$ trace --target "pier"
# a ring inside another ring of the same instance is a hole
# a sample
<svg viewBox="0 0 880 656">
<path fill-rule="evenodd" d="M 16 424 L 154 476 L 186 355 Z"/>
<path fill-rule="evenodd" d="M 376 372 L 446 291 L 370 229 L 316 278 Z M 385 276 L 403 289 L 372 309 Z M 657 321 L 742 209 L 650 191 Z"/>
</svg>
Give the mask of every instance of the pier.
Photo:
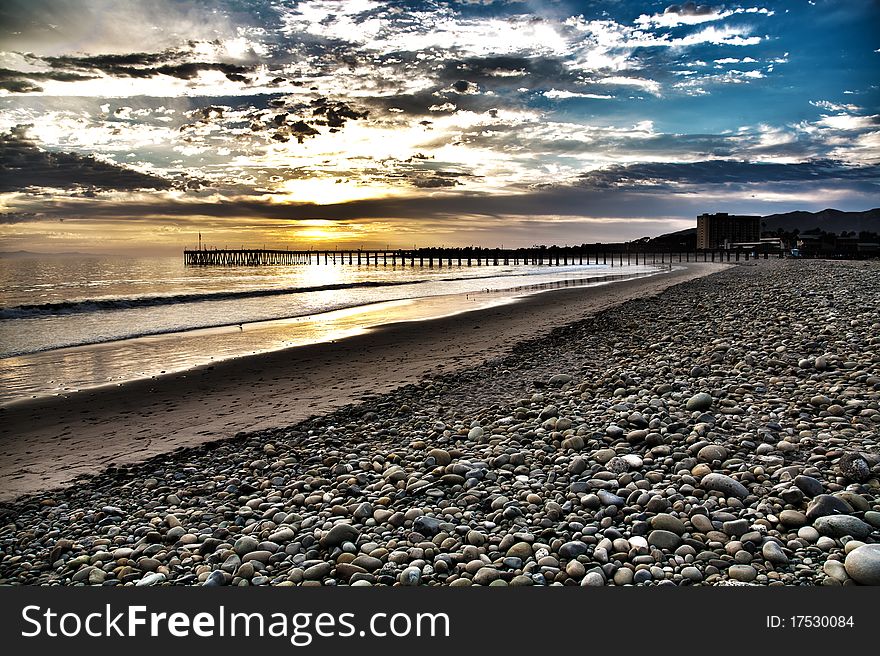
<svg viewBox="0 0 880 656">
<path fill-rule="evenodd" d="M 438 248 L 383 250 L 290 250 L 268 249 L 226 249 L 204 248 L 184 250 L 184 264 L 190 266 L 233 267 L 315 265 L 343 265 L 409 267 L 544 265 L 560 266 L 585 265 L 663 264 L 676 262 L 715 262 L 748 260 L 759 256 L 747 250 L 677 251 L 643 251 L 638 249 L 622 248 L 620 244 L 596 244 L 573 247 L 551 247 L 512 249 L 459 248 Z M 761 254 L 766 260 L 769 254 L 765 252 Z"/>
</svg>

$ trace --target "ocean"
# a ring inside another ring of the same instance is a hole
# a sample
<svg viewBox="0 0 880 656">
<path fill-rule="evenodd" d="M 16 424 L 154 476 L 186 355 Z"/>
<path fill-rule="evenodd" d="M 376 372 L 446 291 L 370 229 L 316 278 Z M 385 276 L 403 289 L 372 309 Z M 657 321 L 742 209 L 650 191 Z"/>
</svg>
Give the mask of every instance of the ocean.
<svg viewBox="0 0 880 656">
<path fill-rule="evenodd" d="M 63 395 L 75 390 L 185 370 L 217 360 L 342 338 L 388 322 L 421 320 L 511 302 L 520 296 L 561 287 L 602 284 L 618 279 L 655 274 L 657 267 L 641 265 L 611 267 L 603 265 L 553 266 L 402 266 L 326 264 L 254 267 L 186 267 L 180 257 L 59 256 L 17 255 L 0 261 L 0 405 L 44 395 Z"/>
</svg>

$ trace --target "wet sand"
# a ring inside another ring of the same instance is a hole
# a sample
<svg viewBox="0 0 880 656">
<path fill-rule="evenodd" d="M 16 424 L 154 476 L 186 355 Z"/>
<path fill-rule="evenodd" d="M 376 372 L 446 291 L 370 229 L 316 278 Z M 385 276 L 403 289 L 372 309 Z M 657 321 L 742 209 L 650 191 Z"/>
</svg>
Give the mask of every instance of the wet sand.
<svg viewBox="0 0 880 656">
<path fill-rule="evenodd" d="M 289 425 L 313 415 L 320 415 L 369 395 L 384 393 L 433 373 L 447 373 L 507 354 L 517 342 L 542 336 L 554 329 L 631 299 L 654 295 L 673 285 L 723 269 L 727 265 L 690 263 L 668 273 L 599 286 L 544 292 L 513 303 L 433 320 L 385 325 L 343 340 L 288 349 L 221 362 L 211 366 L 122 385 L 81 391 L 62 397 L 41 398 L 0 408 L 0 500 L 8 501 L 26 494 L 36 494 L 72 483 L 79 476 L 95 474 L 112 465 L 129 464 L 178 449 L 233 436 L 237 433 Z"/>
</svg>

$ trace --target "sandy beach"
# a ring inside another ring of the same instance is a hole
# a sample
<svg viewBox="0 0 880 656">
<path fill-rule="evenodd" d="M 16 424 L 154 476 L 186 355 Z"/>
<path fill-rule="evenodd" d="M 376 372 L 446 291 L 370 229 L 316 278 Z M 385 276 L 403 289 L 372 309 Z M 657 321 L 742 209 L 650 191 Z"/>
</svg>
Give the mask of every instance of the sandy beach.
<svg viewBox="0 0 880 656">
<path fill-rule="evenodd" d="M 516 342 L 539 337 L 557 328 L 628 300 L 657 294 L 667 287 L 723 269 L 724 265 L 690 263 L 651 277 L 590 287 L 544 292 L 511 304 L 434 320 L 386 325 L 347 339 L 236 359 L 177 374 L 73 393 L 66 397 L 52 397 L 18 403 L 0 410 L 0 500 L 10 500 L 25 494 L 41 494 L 112 466 L 127 465 L 178 449 L 232 437 L 238 433 L 290 425 L 310 416 L 323 414 L 367 396 L 384 393 L 430 374 L 446 373 L 506 354 Z"/>
</svg>

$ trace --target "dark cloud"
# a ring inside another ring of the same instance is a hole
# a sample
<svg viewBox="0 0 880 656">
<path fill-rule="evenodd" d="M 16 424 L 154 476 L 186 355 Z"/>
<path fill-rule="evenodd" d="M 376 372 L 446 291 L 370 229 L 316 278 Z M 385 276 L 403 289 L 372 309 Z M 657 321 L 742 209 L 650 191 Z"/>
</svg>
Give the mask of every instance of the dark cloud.
<svg viewBox="0 0 880 656">
<path fill-rule="evenodd" d="M 42 91 L 42 88 L 35 82 L 43 80 L 72 81 L 79 81 L 91 79 L 95 77 L 76 73 L 56 71 L 38 72 L 23 72 L 4 68 L 0 68 L 0 88 L 13 93 L 29 93 Z"/>
<path fill-rule="evenodd" d="M 709 5 L 699 5 L 694 2 L 687 2 L 680 5 L 676 4 L 670 5 L 664 10 L 664 14 L 670 14 L 694 16 L 708 15 L 719 12 L 717 11 L 719 10 Z"/>
<path fill-rule="evenodd" d="M 26 56 L 30 61 L 44 63 L 54 68 L 99 69 L 108 72 L 112 72 L 120 68 L 151 66 L 174 60 L 181 55 L 180 51 L 174 50 L 168 50 L 157 53 L 148 53 L 140 52 L 120 54 L 102 54 L 90 56 L 61 56 L 53 57 L 49 56 L 39 57 L 32 55 Z"/>
<path fill-rule="evenodd" d="M 19 128 L 7 133 L 0 133 L 0 192 L 20 191 L 30 187 L 77 188 L 112 190 L 130 190 L 146 188 L 163 189 L 171 187 L 171 183 L 160 177 L 143 173 L 97 160 L 93 157 L 61 152 L 48 152 L 40 149 L 36 144 L 25 137 L 23 129 Z"/>
<path fill-rule="evenodd" d="M 505 228 L 534 221 L 535 229 L 543 229 L 547 216 L 562 219 L 569 230 L 578 228 L 578 220 L 583 219 L 585 225 L 592 225 L 590 218 L 641 221 L 674 217 L 687 219 L 708 211 L 769 214 L 789 205 L 754 199 L 746 190 L 753 189 L 790 194 L 802 190 L 802 180 L 740 184 L 742 188 L 724 185 L 737 191 L 720 200 L 711 185 L 654 185 L 608 188 L 591 184 L 546 186 L 509 194 L 468 192 L 366 200 L 324 205 L 309 203 L 280 203 L 245 194 L 218 201 L 194 193 L 186 203 L 158 197 L 152 200 L 106 201 L 95 204 L 76 198 L 42 199 L 31 206 L 23 204 L 20 211 L 38 210 L 37 221 L 61 217 L 92 221 L 153 222 L 157 220 L 182 223 L 213 221 L 220 225 L 233 220 L 254 229 L 300 220 L 321 219 L 341 222 L 378 220 L 411 221 L 417 216 L 419 225 L 450 229 L 486 226 L 488 222 L 502 221 Z M 830 188 L 850 191 L 849 200 L 841 204 L 843 209 L 856 209 L 870 197 L 876 198 L 876 171 L 853 173 L 856 179 L 824 180 Z"/>
<path fill-rule="evenodd" d="M 513 88 L 525 86 L 532 88 L 551 86 L 558 87 L 567 83 L 577 83 L 580 79 L 579 74 L 566 67 L 561 59 L 547 56 L 489 56 L 487 57 L 453 58 L 445 60 L 436 76 L 441 83 L 457 83 L 461 81 L 475 83 L 484 88 Z"/>
<path fill-rule="evenodd" d="M 220 62 L 177 62 L 186 53 L 178 50 L 169 50 L 159 53 L 104 54 L 91 56 L 29 57 L 32 61 L 39 61 L 55 69 L 100 72 L 110 76 L 122 77 L 145 78 L 161 75 L 165 75 L 182 79 L 191 79 L 204 70 L 217 70 L 240 81 L 245 80 L 243 74 L 253 71 L 252 67 Z"/>
<path fill-rule="evenodd" d="M 221 62 L 180 62 L 179 59 L 186 56 L 186 52 L 178 49 L 154 53 L 102 54 L 91 56 L 75 56 L 39 57 L 31 54 L 25 55 L 25 60 L 34 65 L 49 66 L 49 71 L 18 71 L 4 68 L 0 69 L 0 88 L 13 93 L 30 93 L 43 91 L 38 82 L 44 80 L 51 80 L 68 82 L 95 79 L 102 74 L 113 77 L 147 78 L 164 75 L 181 79 L 194 79 L 201 71 L 212 70 L 223 72 L 230 81 L 246 83 L 249 79 L 244 75 L 253 71 L 253 67 Z"/>
<path fill-rule="evenodd" d="M 334 102 L 330 101 L 326 98 L 318 98 L 311 102 L 313 116 L 318 118 L 318 124 L 324 124 L 331 128 L 339 128 L 343 127 L 347 120 L 355 120 L 367 118 L 369 111 L 358 111 L 346 102 Z"/>
<path fill-rule="evenodd" d="M 780 182 L 813 182 L 842 180 L 880 183 L 880 164 L 857 167 L 849 166 L 835 160 L 818 160 L 789 164 L 718 160 L 709 160 L 690 163 L 642 163 L 630 165 L 615 165 L 584 174 L 581 179 L 584 186 L 596 188 L 622 187 L 631 188 L 644 188 L 646 184 L 661 186 L 684 183 L 694 185 L 738 183 L 742 184 Z"/>
</svg>

